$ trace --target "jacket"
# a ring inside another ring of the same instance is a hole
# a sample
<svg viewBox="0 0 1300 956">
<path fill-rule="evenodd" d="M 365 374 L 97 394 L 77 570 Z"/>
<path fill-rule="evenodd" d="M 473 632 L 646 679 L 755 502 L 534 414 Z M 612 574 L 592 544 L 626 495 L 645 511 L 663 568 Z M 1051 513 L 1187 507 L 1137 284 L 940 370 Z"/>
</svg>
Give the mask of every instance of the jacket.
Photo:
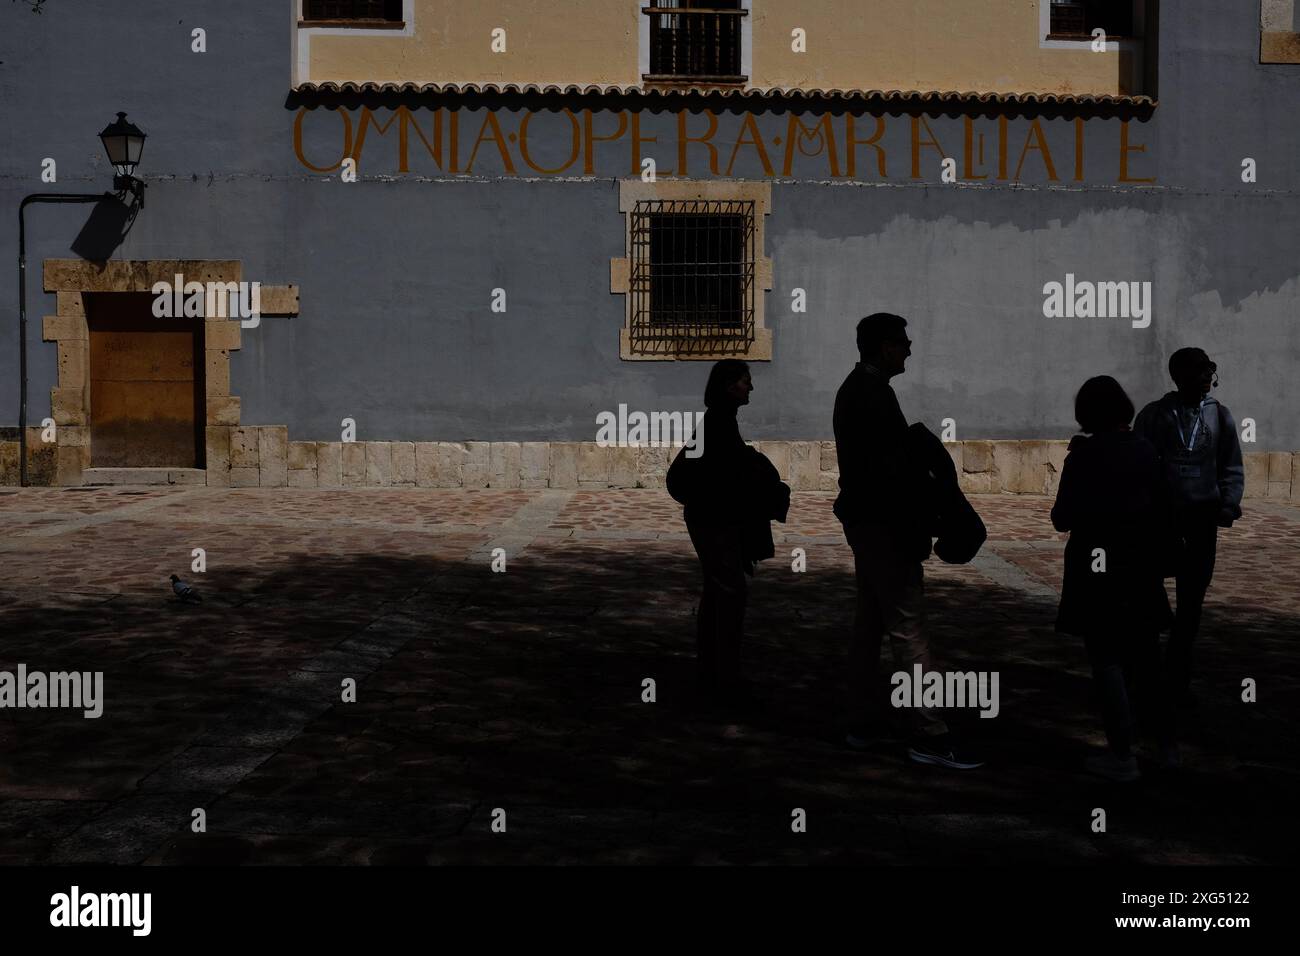
<svg viewBox="0 0 1300 956">
<path fill-rule="evenodd" d="M 926 471 L 926 502 L 930 523 L 928 533 L 936 538 L 933 546 L 934 554 L 946 563 L 962 564 L 972 560 L 987 539 L 987 530 L 982 520 L 961 490 L 955 466 L 942 441 L 920 422 L 911 424 L 908 430 L 908 455 Z"/>
<path fill-rule="evenodd" d="M 1071 533 L 1065 549 L 1064 574 L 1056 630 L 1082 636 L 1120 635 L 1138 630 L 1160 632 L 1169 626 L 1172 619 L 1163 579 L 1173 568 L 1177 547 L 1173 529 L 1171 502 L 1156 450 L 1146 439 L 1126 430 L 1087 437 L 1077 436 L 1070 444 L 1051 517 L 1055 529 Z"/>
<path fill-rule="evenodd" d="M 834 513 L 846 528 L 861 524 L 876 525 L 900 553 L 919 562 L 930 555 L 930 518 L 926 512 L 926 471 L 909 454 L 908 426 L 894 391 L 884 375 L 859 362 L 842 384 L 836 395 L 833 423 L 840 475 L 840 492 L 834 504 Z"/>
<path fill-rule="evenodd" d="M 1227 408 L 1212 397 L 1205 398 L 1199 409 L 1190 409 L 1180 401 L 1178 392 L 1173 391 L 1142 409 L 1134 423 L 1134 432 L 1150 441 L 1159 455 L 1166 480 L 1177 506 L 1217 503 L 1233 518 L 1240 518 L 1244 486 L 1244 472 L 1241 449 L 1235 421 Z"/>
<path fill-rule="evenodd" d="M 744 442 L 740 435 L 734 408 L 716 407 L 707 410 L 703 423 L 702 453 L 694 458 L 687 456 L 685 447 L 679 451 L 668 472 L 666 485 L 670 495 L 683 506 L 686 522 L 732 526 L 742 538 L 742 553 L 752 574 L 752 562 L 773 557 L 775 550 L 770 520 L 786 521 L 790 500 L 790 490 L 768 458 Z"/>
</svg>

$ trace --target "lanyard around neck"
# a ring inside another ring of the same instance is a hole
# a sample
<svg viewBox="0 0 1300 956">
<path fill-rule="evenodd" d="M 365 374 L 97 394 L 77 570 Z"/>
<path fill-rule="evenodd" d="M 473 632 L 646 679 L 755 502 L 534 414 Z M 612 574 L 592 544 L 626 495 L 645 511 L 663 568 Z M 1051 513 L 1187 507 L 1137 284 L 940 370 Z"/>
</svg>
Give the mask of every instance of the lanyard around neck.
<svg viewBox="0 0 1300 956">
<path fill-rule="evenodd" d="M 1196 419 L 1192 429 L 1190 439 L 1185 440 L 1181 425 L 1180 416 L 1176 410 L 1172 411 L 1180 442 L 1185 451 L 1191 452 L 1194 448 L 1198 432 L 1203 422 L 1202 412 L 1207 400 L 1203 398 L 1197 408 Z"/>
</svg>

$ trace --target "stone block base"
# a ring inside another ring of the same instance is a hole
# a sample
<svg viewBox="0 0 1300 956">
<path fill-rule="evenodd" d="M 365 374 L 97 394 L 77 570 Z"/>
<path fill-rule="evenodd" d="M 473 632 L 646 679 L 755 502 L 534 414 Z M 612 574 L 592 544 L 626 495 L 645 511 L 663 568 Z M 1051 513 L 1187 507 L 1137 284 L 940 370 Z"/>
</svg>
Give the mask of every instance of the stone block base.
<svg viewBox="0 0 1300 956">
<path fill-rule="evenodd" d="M 106 469 L 89 467 L 86 428 L 61 427 L 58 444 L 40 442 L 39 429 L 30 429 L 28 454 L 29 482 L 34 485 L 114 484 L 207 484 L 211 486 L 324 488 L 383 487 L 570 489 L 661 488 L 678 449 L 666 447 L 601 447 L 592 442 L 330 442 L 290 441 L 283 426 L 210 426 L 207 430 L 208 469 Z M 967 494 L 1011 493 L 1055 496 L 1069 442 L 1038 440 L 974 440 L 946 444 Z M 838 460 L 834 441 L 765 440 L 751 443 L 767 456 L 794 491 L 836 492 L 838 488 Z M 1300 452 L 1246 453 L 1246 497 L 1300 501 Z M 18 485 L 18 444 L 15 429 L 0 430 L 0 485 Z"/>
<path fill-rule="evenodd" d="M 88 486 L 146 485 L 184 485 L 201 486 L 207 482 L 204 469 L 160 468 L 86 468 L 81 473 L 81 484 Z"/>
</svg>

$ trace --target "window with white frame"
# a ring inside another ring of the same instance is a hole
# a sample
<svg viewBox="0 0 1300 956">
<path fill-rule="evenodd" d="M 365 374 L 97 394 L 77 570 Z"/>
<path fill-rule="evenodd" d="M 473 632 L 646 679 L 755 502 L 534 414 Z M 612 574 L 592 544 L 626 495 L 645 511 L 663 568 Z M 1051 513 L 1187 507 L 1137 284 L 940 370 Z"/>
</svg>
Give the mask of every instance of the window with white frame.
<svg viewBox="0 0 1300 956">
<path fill-rule="evenodd" d="M 643 15 L 649 18 L 649 64 L 644 80 L 666 82 L 686 80 L 705 83 L 743 83 L 748 79 L 744 73 L 745 18 L 749 13 L 740 0 L 649 0 L 649 5 L 642 8 Z"/>
</svg>

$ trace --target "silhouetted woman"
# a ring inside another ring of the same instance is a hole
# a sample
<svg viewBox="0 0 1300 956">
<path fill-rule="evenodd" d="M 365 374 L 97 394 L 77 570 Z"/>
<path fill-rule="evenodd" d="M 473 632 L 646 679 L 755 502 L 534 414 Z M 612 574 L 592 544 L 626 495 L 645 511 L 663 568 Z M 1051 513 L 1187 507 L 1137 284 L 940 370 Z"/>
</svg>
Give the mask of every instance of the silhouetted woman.
<svg viewBox="0 0 1300 956">
<path fill-rule="evenodd" d="M 736 417 L 738 409 L 748 403 L 753 387 L 748 364 L 738 359 L 725 359 L 712 366 L 703 398 L 707 410 L 696 438 L 701 454 L 693 459 L 682 449 L 670 470 L 667 485 L 674 498 L 685 505 L 684 518 L 703 571 L 703 591 L 697 615 L 697 651 L 700 681 L 705 691 L 731 701 L 748 702 L 751 694 L 741 672 L 741 644 L 747 596 L 746 574 L 752 575 L 755 561 L 774 555 L 769 520 L 785 520 L 790 491 L 766 457 L 742 441 Z"/>
<path fill-rule="evenodd" d="M 1057 630 L 1084 638 L 1100 702 L 1110 752 L 1087 760 L 1088 771 L 1118 781 L 1136 780 L 1140 773 L 1133 753 L 1135 699 L 1163 737 L 1168 730 L 1158 689 L 1158 634 L 1172 623 L 1163 581 L 1170 540 L 1169 504 L 1158 453 L 1148 441 L 1129 431 L 1135 407 L 1118 382 L 1107 375 L 1085 381 L 1076 398 L 1076 420 L 1087 435 L 1072 439 L 1051 516 L 1057 531 L 1069 531 Z"/>
</svg>

